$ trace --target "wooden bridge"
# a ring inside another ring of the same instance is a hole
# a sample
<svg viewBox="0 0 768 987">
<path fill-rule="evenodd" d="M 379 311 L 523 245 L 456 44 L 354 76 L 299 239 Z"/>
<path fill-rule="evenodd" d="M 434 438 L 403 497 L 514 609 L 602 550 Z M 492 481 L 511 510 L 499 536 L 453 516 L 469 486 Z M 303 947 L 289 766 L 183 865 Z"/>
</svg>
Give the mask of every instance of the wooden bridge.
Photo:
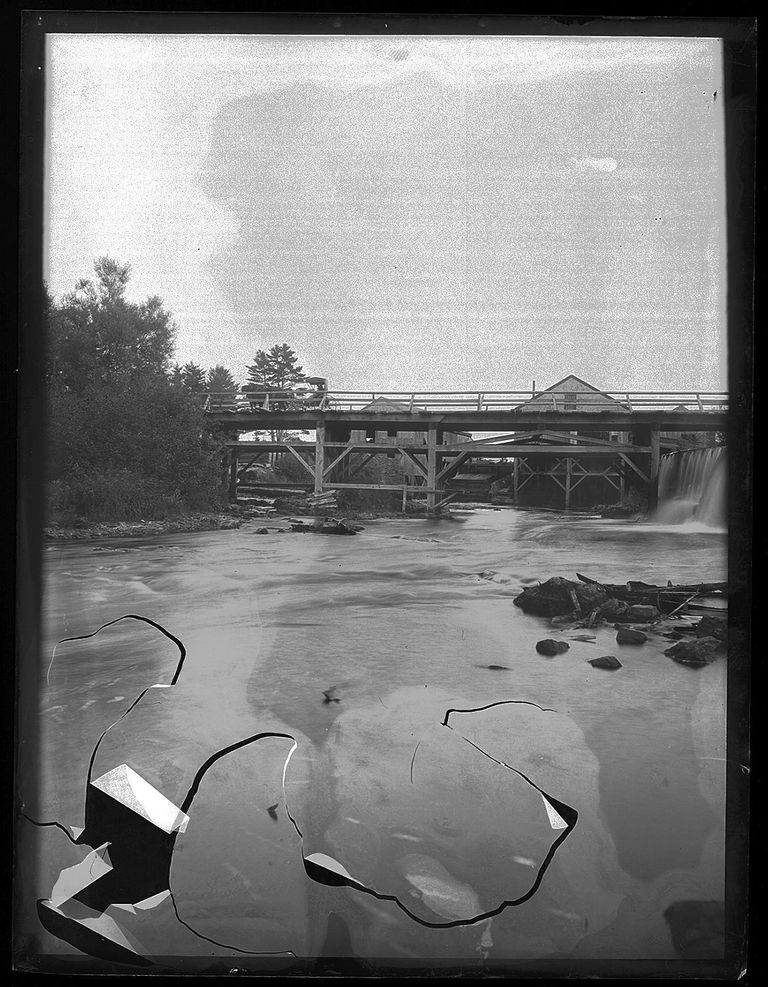
<svg viewBox="0 0 768 987">
<path fill-rule="evenodd" d="M 402 492 L 402 496 L 426 496 L 428 510 L 436 511 L 454 495 L 445 495 L 445 483 L 470 462 L 480 460 L 508 463 L 513 474 L 515 496 L 537 471 L 530 464 L 540 462 L 548 468 L 538 474 L 551 476 L 563 490 L 566 508 L 572 491 L 588 476 L 603 476 L 621 496 L 631 473 L 647 487 L 650 505 L 655 505 L 661 452 L 678 448 L 681 432 L 723 432 L 727 424 L 728 397 L 720 392 L 661 392 L 595 391 L 577 394 L 532 389 L 526 391 L 484 392 L 355 392 L 327 391 L 298 397 L 289 392 L 208 393 L 202 396 L 208 422 L 235 436 L 230 443 L 229 492 L 234 500 L 239 476 L 266 454 L 278 452 L 295 458 L 306 475 L 305 486 L 318 494 L 328 490 L 370 489 Z M 354 483 L 355 476 L 377 456 L 399 454 L 412 474 L 399 483 Z M 272 432 L 272 441 L 239 442 L 239 432 Z M 290 429 L 315 432 L 311 442 L 276 436 Z M 473 433 L 498 433 L 472 439 Z"/>
</svg>

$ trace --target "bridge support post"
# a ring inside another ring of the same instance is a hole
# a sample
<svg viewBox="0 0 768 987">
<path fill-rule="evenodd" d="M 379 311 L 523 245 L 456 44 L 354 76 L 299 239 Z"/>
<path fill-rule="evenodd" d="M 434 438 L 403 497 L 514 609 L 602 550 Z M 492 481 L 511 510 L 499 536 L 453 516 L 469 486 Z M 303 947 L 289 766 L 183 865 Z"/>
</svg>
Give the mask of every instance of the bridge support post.
<svg viewBox="0 0 768 987">
<path fill-rule="evenodd" d="M 427 445 L 427 487 L 429 492 L 427 494 L 427 510 L 429 514 L 434 513 L 436 502 L 436 490 L 438 466 L 437 457 L 437 428 L 436 424 L 430 424 L 428 428 Z"/>
<path fill-rule="evenodd" d="M 314 494 L 320 494 L 323 490 L 323 477 L 325 461 L 325 426 L 323 421 L 316 421 L 316 428 L 315 454 L 314 475 Z"/>
<path fill-rule="evenodd" d="M 231 449 L 229 459 L 228 499 L 230 503 L 236 503 L 237 499 L 238 462 L 238 453 L 237 449 Z"/>
<path fill-rule="evenodd" d="M 520 461 L 519 457 L 515 457 L 514 462 L 513 487 L 513 495 L 515 506 L 518 502 L 519 490 L 519 471 Z"/>
<path fill-rule="evenodd" d="M 566 511 L 570 509 L 571 486 L 572 462 L 570 457 L 566 457 L 565 464 L 566 469 L 565 476 L 564 499 L 565 507 Z"/>
<path fill-rule="evenodd" d="M 654 511 L 658 505 L 658 496 L 660 460 L 660 433 L 658 429 L 652 429 L 650 435 L 651 454 L 650 459 L 649 481 L 648 490 L 648 502 L 650 511 Z"/>
</svg>

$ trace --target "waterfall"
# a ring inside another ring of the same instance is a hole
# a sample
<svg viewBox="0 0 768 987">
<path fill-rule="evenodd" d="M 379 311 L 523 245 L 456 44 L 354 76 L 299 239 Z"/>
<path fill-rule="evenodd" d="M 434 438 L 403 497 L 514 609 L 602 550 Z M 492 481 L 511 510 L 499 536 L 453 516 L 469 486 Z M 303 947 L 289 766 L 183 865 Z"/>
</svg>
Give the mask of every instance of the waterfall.
<svg viewBox="0 0 768 987">
<path fill-rule="evenodd" d="M 659 477 L 659 502 L 655 520 L 672 524 L 694 521 L 712 527 L 722 528 L 726 526 L 727 455 L 725 446 L 717 446 L 680 451 L 661 458 Z"/>
</svg>

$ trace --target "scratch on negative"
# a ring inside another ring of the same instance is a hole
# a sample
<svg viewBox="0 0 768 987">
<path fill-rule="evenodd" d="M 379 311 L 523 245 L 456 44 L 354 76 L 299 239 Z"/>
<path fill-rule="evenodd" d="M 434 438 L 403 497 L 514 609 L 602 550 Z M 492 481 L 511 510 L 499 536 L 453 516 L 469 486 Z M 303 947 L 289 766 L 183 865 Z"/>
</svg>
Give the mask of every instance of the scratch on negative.
<svg viewBox="0 0 768 987">
<path fill-rule="evenodd" d="M 414 750 L 412 758 L 410 764 L 410 779 L 412 785 L 413 783 L 413 767 L 417 750 L 420 745 L 421 741 L 419 741 L 416 746 Z"/>
</svg>

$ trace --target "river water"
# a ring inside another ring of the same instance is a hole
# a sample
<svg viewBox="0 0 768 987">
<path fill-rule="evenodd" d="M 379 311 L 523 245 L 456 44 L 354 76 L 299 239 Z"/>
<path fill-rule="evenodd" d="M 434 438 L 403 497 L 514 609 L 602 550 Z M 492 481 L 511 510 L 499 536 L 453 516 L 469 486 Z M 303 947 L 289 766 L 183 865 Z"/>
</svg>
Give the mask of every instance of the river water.
<svg viewBox="0 0 768 987">
<path fill-rule="evenodd" d="M 170 898 L 148 910 L 109 910 L 135 948 L 180 969 L 183 957 L 225 957 L 232 967 L 258 970 L 265 956 L 351 955 L 388 964 L 472 965 L 528 958 L 659 959 L 676 957 L 662 912 L 674 901 L 724 899 L 725 661 L 693 670 L 662 655 L 669 642 L 652 632 L 643 646 L 617 645 L 613 627 L 562 631 L 511 603 L 524 584 L 579 572 L 601 581 L 694 582 L 726 579 L 726 534 L 703 526 L 641 524 L 540 511 L 476 509 L 442 520 L 372 520 L 356 538 L 254 532 L 255 524 L 237 530 L 48 546 L 45 555 L 45 657 L 40 672 L 39 730 L 42 744 L 40 794 L 25 809 L 32 817 L 81 827 L 89 757 L 101 733 L 111 724 L 94 762 L 93 778 L 125 763 L 179 807 L 206 758 L 258 732 L 285 734 L 243 746 L 218 759 L 203 776 L 172 856 Z M 60 872 L 86 855 L 55 828 L 32 829 L 39 864 L 29 898 L 48 898 Z M 53 645 L 129 613 L 147 616 L 181 639 L 188 652 L 176 686 L 151 691 L 116 724 L 143 689 L 170 683 L 180 655 L 172 642 L 147 625 L 126 619 L 87 639 Z M 301 857 L 324 854 L 341 864 L 359 886 L 331 886 L 308 875 Z M 35 926 L 33 938 L 40 953 L 77 955 L 77 949 Z M 538 654 L 534 644 L 545 636 L 567 641 L 570 650 L 551 659 Z M 594 669 L 587 660 L 610 653 L 623 663 L 617 672 Z M 552 815 L 552 802 L 576 811 L 577 823 L 565 828 L 566 809 Z"/>
</svg>

